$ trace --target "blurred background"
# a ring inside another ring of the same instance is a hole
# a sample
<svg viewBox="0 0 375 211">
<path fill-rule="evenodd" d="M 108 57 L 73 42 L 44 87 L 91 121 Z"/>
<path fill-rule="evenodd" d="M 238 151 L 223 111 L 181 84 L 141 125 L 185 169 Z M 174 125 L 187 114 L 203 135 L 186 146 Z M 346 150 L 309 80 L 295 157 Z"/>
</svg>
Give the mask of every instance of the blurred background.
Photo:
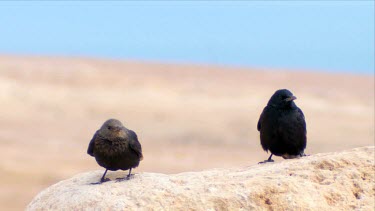
<svg viewBox="0 0 375 211">
<path fill-rule="evenodd" d="M 117 118 L 137 133 L 143 148 L 145 158 L 135 172 L 175 173 L 208 169 L 255 165 L 269 156 L 261 147 L 256 126 L 260 113 L 276 89 L 289 88 L 297 98 L 296 104 L 305 112 L 308 134 L 307 154 L 337 151 L 374 144 L 374 1 L 266 1 L 233 2 L 189 1 L 180 2 L 166 1 L 125 2 L 115 1 L 98 2 L 48 1 L 35 2 L 17 1 L 13 2 L 0 2 L 0 175 L 0 208 L 7 210 L 22 210 L 38 192 L 59 181 L 86 171 L 102 170 L 86 152 L 88 144 L 96 130 L 109 118 Z"/>
</svg>

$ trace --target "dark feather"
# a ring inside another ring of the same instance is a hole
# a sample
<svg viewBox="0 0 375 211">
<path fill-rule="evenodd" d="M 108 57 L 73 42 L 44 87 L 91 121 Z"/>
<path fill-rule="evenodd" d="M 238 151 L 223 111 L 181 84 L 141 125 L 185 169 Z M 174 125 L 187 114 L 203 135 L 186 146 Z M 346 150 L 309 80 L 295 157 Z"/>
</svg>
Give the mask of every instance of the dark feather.
<svg viewBox="0 0 375 211">
<path fill-rule="evenodd" d="M 135 132 L 131 130 L 128 130 L 129 134 L 129 145 L 132 150 L 137 154 L 140 160 L 143 160 L 142 148 L 140 142 L 139 144 L 138 138 Z"/>
<path fill-rule="evenodd" d="M 94 156 L 94 148 L 95 140 L 98 132 L 97 130 L 90 142 L 88 147 L 87 152 L 90 156 Z"/>
</svg>

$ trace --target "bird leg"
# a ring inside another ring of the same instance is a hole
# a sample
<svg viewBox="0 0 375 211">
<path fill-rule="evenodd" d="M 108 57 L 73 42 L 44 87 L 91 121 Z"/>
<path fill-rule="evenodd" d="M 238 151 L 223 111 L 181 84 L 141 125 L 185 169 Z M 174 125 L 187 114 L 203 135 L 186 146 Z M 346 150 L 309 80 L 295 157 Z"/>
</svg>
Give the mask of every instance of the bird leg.
<svg viewBox="0 0 375 211">
<path fill-rule="evenodd" d="M 131 174 L 131 172 L 132 168 L 129 169 L 129 174 L 127 175 L 127 179 L 129 179 L 135 174 Z"/>
<path fill-rule="evenodd" d="M 270 156 L 268 159 L 258 163 L 259 164 L 261 164 L 269 162 L 273 162 L 275 161 L 271 159 L 273 155 L 272 152 Z"/>
<path fill-rule="evenodd" d="M 106 182 L 111 180 L 109 178 L 105 178 L 106 172 L 107 174 L 108 169 L 106 169 L 100 181 L 95 183 L 90 183 L 93 184 L 100 184 Z"/>
<path fill-rule="evenodd" d="M 132 167 L 131 169 L 130 167 L 128 175 L 126 177 L 122 178 L 117 178 L 115 179 L 119 182 L 125 180 L 130 180 L 131 178 L 134 174 L 131 174 Z"/>
<path fill-rule="evenodd" d="M 100 181 L 102 182 L 106 182 L 111 180 L 109 178 L 105 178 L 106 172 L 107 174 L 108 169 L 106 169 Z"/>
</svg>

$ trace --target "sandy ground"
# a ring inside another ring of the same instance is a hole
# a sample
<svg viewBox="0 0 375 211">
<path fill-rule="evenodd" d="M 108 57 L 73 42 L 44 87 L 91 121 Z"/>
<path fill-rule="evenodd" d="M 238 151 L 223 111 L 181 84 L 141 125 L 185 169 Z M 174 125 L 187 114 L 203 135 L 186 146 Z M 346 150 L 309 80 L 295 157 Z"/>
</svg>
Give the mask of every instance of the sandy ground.
<svg viewBox="0 0 375 211">
<path fill-rule="evenodd" d="M 82 172 L 101 169 L 92 158 L 86 154 L 88 144 L 92 136 L 105 120 L 112 117 L 121 120 L 125 126 L 136 131 L 142 144 L 145 158 L 135 172 L 173 173 L 222 167 L 247 166 L 267 158 L 268 154 L 261 149 L 259 142 L 259 135 L 256 126 L 260 113 L 275 90 L 281 88 L 289 88 L 297 97 L 297 104 L 305 113 L 308 129 L 308 144 L 306 153 L 311 154 L 348 149 L 361 146 L 374 145 L 374 77 L 345 74 L 335 74 L 265 70 L 197 65 L 175 65 L 167 64 L 127 62 L 108 60 L 0 56 L 0 99 L 2 109 L 0 119 L 0 207 L 6 210 L 22 210 L 38 192 L 52 184 Z"/>
</svg>

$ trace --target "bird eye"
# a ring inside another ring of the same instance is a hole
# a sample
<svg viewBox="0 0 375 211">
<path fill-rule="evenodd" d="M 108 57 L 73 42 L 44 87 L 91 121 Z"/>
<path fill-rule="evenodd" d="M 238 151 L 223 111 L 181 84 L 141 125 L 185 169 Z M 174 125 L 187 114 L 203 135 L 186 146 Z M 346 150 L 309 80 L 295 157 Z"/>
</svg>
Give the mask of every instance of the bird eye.
<svg viewBox="0 0 375 211">
<path fill-rule="evenodd" d="M 113 128 L 110 126 L 108 126 L 108 129 L 111 130 Z"/>
</svg>

